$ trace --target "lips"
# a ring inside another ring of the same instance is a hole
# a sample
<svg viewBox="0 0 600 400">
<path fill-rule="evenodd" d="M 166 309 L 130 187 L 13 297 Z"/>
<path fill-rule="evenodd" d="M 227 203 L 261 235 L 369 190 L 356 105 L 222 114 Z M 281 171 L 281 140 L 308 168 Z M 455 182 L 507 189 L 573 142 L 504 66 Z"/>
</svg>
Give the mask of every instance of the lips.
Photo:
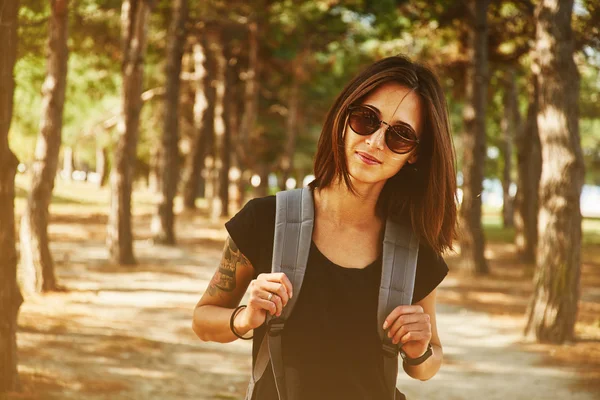
<svg viewBox="0 0 600 400">
<path fill-rule="evenodd" d="M 375 157 L 367 153 L 359 151 L 355 153 L 366 163 L 371 165 L 378 164 L 382 164 L 382 161 L 381 161 Z"/>
</svg>

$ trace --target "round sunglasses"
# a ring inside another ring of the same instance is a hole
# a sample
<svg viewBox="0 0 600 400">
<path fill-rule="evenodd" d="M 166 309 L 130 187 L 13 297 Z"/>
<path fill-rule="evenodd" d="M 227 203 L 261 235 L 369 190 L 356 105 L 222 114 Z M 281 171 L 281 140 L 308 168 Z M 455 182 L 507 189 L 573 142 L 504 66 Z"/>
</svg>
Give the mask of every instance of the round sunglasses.
<svg viewBox="0 0 600 400">
<path fill-rule="evenodd" d="M 370 135 L 377 131 L 383 124 L 387 126 L 385 133 L 385 142 L 388 148 L 393 152 L 397 154 L 406 154 L 413 150 L 419 143 L 415 130 L 408 124 L 403 122 L 399 122 L 393 125 L 381 120 L 379 117 L 380 113 L 378 109 L 369 105 L 353 105 L 348 108 L 348 123 L 351 129 L 359 135 L 366 136 Z"/>
</svg>

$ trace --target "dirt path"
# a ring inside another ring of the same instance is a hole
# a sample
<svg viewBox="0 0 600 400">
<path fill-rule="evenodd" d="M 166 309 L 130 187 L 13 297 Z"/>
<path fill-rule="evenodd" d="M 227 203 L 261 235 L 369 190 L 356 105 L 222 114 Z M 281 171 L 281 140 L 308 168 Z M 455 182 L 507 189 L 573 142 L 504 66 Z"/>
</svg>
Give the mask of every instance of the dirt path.
<svg viewBox="0 0 600 400">
<path fill-rule="evenodd" d="M 18 338 L 21 376 L 26 393 L 8 398 L 16 399 L 242 399 L 250 371 L 250 343 L 240 341 L 225 345 L 199 342 L 191 331 L 191 311 L 209 280 L 220 257 L 225 232 L 218 226 L 200 229 L 191 218 L 180 233 L 180 248 L 153 246 L 146 240 L 136 241 L 136 252 L 140 265 L 131 269 L 106 266 L 107 255 L 103 242 L 93 235 L 81 236 L 94 230 L 94 221 L 90 220 L 72 237 L 73 229 L 57 220 L 50 231 L 63 237 L 52 245 L 61 282 L 71 290 L 24 303 L 21 309 Z M 455 306 L 439 305 L 438 316 L 447 361 L 436 377 L 428 382 L 419 382 L 404 376 L 399 377 L 399 386 L 409 399 L 599 399 L 599 395 L 578 387 L 577 373 L 571 369 L 544 365 L 542 356 L 521 350 L 519 345 L 521 321 L 468 311 Z M 96 221 L 99 229 L 104 229 L 103 221 Z"/>
</svg>

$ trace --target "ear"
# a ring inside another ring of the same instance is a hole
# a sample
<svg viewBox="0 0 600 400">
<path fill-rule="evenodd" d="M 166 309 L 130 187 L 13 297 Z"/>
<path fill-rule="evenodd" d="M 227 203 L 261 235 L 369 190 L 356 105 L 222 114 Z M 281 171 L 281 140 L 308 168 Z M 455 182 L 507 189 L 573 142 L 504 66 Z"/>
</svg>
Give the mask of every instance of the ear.
<svg viewBox="0 0 600 400">
<path fill-rule="evenodd" d="M 407 161 L 408 164 L 413 164 L 417 162 L 418 158 L 418 156 L 416 152 L 414 152 L 409 158 Z"/>
</svg>

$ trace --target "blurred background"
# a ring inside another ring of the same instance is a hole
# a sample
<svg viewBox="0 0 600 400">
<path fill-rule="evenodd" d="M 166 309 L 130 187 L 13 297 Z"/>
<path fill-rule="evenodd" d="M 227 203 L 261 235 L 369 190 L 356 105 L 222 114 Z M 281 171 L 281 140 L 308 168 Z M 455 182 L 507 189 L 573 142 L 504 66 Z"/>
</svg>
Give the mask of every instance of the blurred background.
<svg viewBox="0 0 600 400">
<path fill-rule="evenodd" d="M 411 399 L 600 398 L 600 47 L 600 3 L 596 0 L 367 1 L 363 0 L 230 0 L 0 0 L 0 395 L 12 399 L 191 399 L 243 398 L 250 371 L 249 343 L 217 344 L 199 342 L 191 330 L 191 313 L 218 264 L 226 234 L 222 225 L 250 199 L 305 185 L 312 180 L 313 157 L 326 113 L 345 84 L 365 66 L 385 56 L 404 54 L 436 71 L 446 93 L 457 158 L 459 230 L 455 251 L 445 254 L 451 273 L 439 289 L 439 328 L 446 355 L 441 372 L 429 382 L 414 382 L 400 375 L 398 387 Z"/>
</svg>

